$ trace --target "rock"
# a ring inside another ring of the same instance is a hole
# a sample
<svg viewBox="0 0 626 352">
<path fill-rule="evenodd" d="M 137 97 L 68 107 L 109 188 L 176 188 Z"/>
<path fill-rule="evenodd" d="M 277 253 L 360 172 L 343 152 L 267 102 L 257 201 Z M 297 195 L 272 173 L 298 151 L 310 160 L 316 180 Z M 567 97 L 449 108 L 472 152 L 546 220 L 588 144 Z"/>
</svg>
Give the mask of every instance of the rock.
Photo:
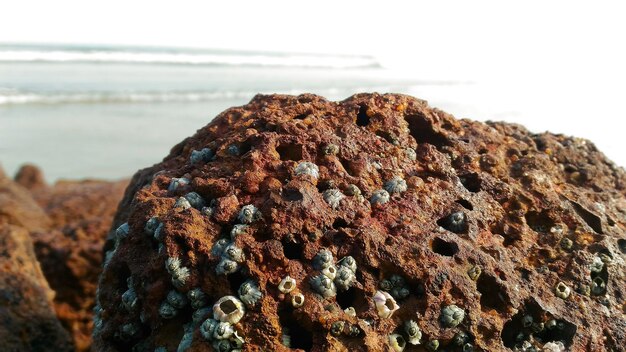
<svg viewBox="0 0 626 352">
<path fill-rule="evenodd" d="M 30 190 L 34 190 L 44 188 L 47 186 L 42 172 L 36 165 L 26 164 L 21 167 L 18 171 L 15 177 L 15 182 L 24 187 Z"/>
<path fill-rule="evenodd" d="M 47 229 L 50 225 L 50 220 L 46 214 L 41 208 L 33 199 L 29 191 L 18 185 L 8 178 L 0 178 L 0 224 L 11 224 L 25 229 L 29 231 L 39 231 Z"/>
<path fill-rule="evenodd" d="M 624 300 L 626 245 L 626 175 L 586 140 L 545 133 L 535 135 L 518 125 L 457 120 L 447 113 L 428 107 L 427 102 L 403 95 L 358 94 L 342 102 L 329 102 L 318 96 L 305 94 L 300 96 L 258 95 L 246 106 L 228 109 L 191 137 L 176 145 L 161 163 L 136 173 L 127 190 L 106 243 L 107 260 L 99 282 L 93 348 L 98 351 L 165 348 L 169 350 L 212 350 L 211 346 L 227 348 L 243 337 L 245 351 L 387 351 L 407 343 L 403 324 L 413 319 L 421 334 L 421 344 L 448 350 L 496 351 L 564 348 L 569 351 L 622 350 L 626 336 L 626 304 Z M 192 191 L 204 198 L 206 208 L 173 208 L 176 201 Z M 190 161 L 193 152 L 210 148 L 212 159 Z M 185 178 L 191 181 L 169 189 L 173 178 Z M 244 307 L 237 297 L 241 295 L 249 305 Z M 296 280 L 286 288 L 285 277 Z M 192 291 L 193 303 L 183 299 Z"/>
<path fill-rule="evenodd" d="M 112 182 L 100 181 L 62 181 L 46 189 L 38 188 L 33 190 L 33 195 L 45 210 L 51 220 L 50 230 L 34 232 L 33 237 L 37 257 L 41 263 L 45 275 L 50 285 L 56 292 L 54 304 L 58 317 L 71 334 L 77 351 L 85 351 L 90 350 L 93 312 L 97 283 L 102 264 L 102 248 L 119 202 L 122 197 L 127 181 Z"/>
</svg>

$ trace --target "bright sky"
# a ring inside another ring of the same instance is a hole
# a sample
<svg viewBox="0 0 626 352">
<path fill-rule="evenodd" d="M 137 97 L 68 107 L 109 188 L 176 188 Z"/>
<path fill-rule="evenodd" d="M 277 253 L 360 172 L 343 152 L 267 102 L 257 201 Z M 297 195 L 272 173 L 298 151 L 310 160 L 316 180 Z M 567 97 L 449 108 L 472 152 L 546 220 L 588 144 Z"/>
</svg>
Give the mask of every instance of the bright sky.
<svg viewBox="0 0 626 352">
<path fill-rule="evenodd" d="M 613 148 L 612 158 L 626 150 L 623 134 L 626 106 L 624 99 L 626 76 L 626 33 L 625 6 L 617 1 L 388 1 L 321 0 L 311 1 L 197 1 L 117 0 L 97 1 L 71 0 L 40 1 L 26 0 L 0 0 L 0 42 L 44 42 L 99 44 L 131 44 L 282 51 L 373 54 L 380 58 L 385 65 L 399 70 L 400 74 L 427 79 L 473 80 L 501 88 L 494 94 L 477 95 L 475 104 L 510 104 L 517 110 L 524 105 L 519 121 L 536 130 L 548 129 L 590 138 L 605 148 Z M 626 165 L 626 157 L 622 157 L 621 164 Z"/>
</svg>

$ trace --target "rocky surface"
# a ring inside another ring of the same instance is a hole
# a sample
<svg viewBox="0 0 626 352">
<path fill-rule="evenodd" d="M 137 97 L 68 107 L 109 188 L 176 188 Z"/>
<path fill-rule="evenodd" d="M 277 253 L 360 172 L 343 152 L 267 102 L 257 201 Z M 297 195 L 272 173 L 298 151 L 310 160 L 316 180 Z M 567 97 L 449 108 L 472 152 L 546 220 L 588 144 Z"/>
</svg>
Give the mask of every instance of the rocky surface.
<svg viewBox="0 0 626 352">
<path fill-rule="evenodd" d="M 0 333 L 1 349 L 5 351 L 72 351 L 70 336 L 63 328 L 56 317 L 52 305 L 54 293 L 50 288 L 43 274 L 34 252 L 30 232 L 43 230 L 50 223 L 46 215 L 29 196 L 29 192 L 5 177 L 0 177 Z"/>
<path fill-rule="evenodd" d="M 49 231 L 36 232 L 33 236 L 36 252 L 50 285 L 56 292 L 54 304 L 58 317 L 72 335 L 77 351 L 85 351 L 90 349 L 93 312 L 97 283 L 101 271 L 102 257 L 102 248 L 119 202 L 122 197 L 127 181 L 112 182 L 98 181 L 60 181 L 51 187 L 33 192 L 34 197 L 41 205 L 51 219 L 51 227 Z"/>
<path fill-rule="evenodd" d="M 458 120 L 420 100 L 400 95 L 359 94 L 341 102 L 329 102 L 319 96 L 257 96 L 246 106 L 229 109 L 175 147 L 162 163 L 138 172 L 128 188 L 108 240 L 105 266 L 100 281 L 93 344 L 98 351 L 158 350 L 333 351 L 542 351 L 623 351 L 626 334 L 625 268 L 626 250 L 626 175 L 586 140 L 545 133 L 536 135 L 517 125 Z"/>
</svg>

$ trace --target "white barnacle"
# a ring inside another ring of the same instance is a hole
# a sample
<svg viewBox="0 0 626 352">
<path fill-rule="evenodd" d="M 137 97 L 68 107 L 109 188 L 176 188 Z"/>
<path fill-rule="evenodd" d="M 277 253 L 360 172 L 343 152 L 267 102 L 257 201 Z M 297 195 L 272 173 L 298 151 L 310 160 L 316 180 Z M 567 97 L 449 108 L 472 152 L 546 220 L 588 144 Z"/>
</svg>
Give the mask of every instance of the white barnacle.
<svg viewBox="0 0 626 352">
<path fill-rule="evenodd" d="M 182 187 L 187 185 L 190 183 L 189 179 L 183 177 L 181 178 L 172 178 L 168 187 L 168 191 L 172 192 L 176 191 L 179 187 Z"/>
<path fill-rule="evenodd" d="M 244 261 L 245 257 L 242 249 L 238 247 L 233 243 L 231 243 L 225 247 L 223 253 L 227 258 L 234 261 L 238 263 L 242 263 Z"/>
<path fill-rule="evenodd" d="M 200 328 L 200 332 L 201 334 L 205 339 L 210 341 L 214 339 L 213 335 L 217 327 L 220 323 L 218 320 L 212 319 L 208 318 L 210 319 L 206 319 L 201 325 Z"/>
<path fill-rule="evenodd" d="M 379 317 L 387 319 L 391 317 L 395 311 L 399 309 L 399 307 L 394 298 L 388 293 L 384 291 L 377 291 L 373 297 L 373 298 Z"/>
<path fill-rule="evenodd" d="M 178 211 L 183 211 L 191 208 L 192 207 L 190 203 L 187 199 L 183 197 L 179 197 L 175 203 L 174 205 L 174 209 Z"/>
<path fill-rule="evenodd" d="M 344 308 L 344 313 L 349 316 L 354 317 L 356 317 L 356 311 L 354 307 L 351 306 L 345 309 Z"/>
<path fill-rule="evenodd" d="M 321 273 L 326 276 L 332 280 L 334 280 L 337 274 L 337 268 L 333 265 L 332 264 L 322 269 Z"/>
<path fill-rule="evenodd" d="M 249 225 L 241 224 L 238 224 L 234 225 L 230 233 L 230 236 L 232 240 L 235 240 L 238 236 L 243 234 L 246 232 L 249 227 Z"/>
<path fill-rule="evenodd" d="M 189 203 L 193 208 L 200 210 L 204 208 L 206 204 L 206 203 L 202 196 L 195 192 L 188 192 L 184 197 Z"/>
<path fill-rule="evenodd" d="M 294 294 L 292 294 L 291 299 L 291 303 L 294 308 L 298 308 L 303 306 L 305 299 L 304 295 L 302 293 L 298 292 Z"/>
<path fill-rule="evenodd" d="M 442 308 L 441 313 L 440 319 L 442 323 L 445 327 L 450 327 L 450 328 L 458 326 L 463 320 L 465 316 L 465 313 L 463 309 L 455 305 L 449 305 Z"/>
<path fill-rule="evenodd" d="M 571 289 L 564 283 L 563 282 L 559 282 L 556 286 L 555 288 L 555 292 L 556 296 L 563 299 L 567 299 L 571 293 Z"/>
<path fill-rule="evenodd" d="M 206 162 L 204 163 L 211 161 L 214 155 L 213 151 L 209 148 L 204 148 L 200 150 L 192 150 L 191 154 L 190 155 L 189 161 L 193 164 L 201 162 Z"/>
<path fill-rule="evenodd" d="M 216 274 L 221 275 L 229 275 L 234 273 L 238 271 L 240 267 L 238 263 L 230 259 L 226 258 L 222 258 L 218 264 L 215 269 Z"/>
<path fill-rule="evenodd" d="M 310 283 L 313 289 L 325 298 L 334 297 L 336 294 L 336 287 L 332 280 L 326 276 L 322 274 L 315 276 L 311 279 Z"/>
<path fill-rule="evenodd" d="M 279 291 L 283 293 L 288 293 L 295 289 L 296 285 L 296 280 L 287 275 L 287 276 L 282 279 L 278 286 Z"/>
<path fill-rule="evenodd" d="M 388 192 L 387 191 L 383 189 L 379 189 L 379 190 L 374 191 L 370 199 L 370 203 L 373 205 L 381 205 L 386 203 L 390 200 L 390 196 Z"/>
<path fill-rule="evenodd" d="M 240 286 L 238 292 L 240 300 L 245 304 L 250 307 L 255 305 L 261 298 L 262 294 L 258 286 L 254 280 L 248 279 Z"/>
<path fill-rule="evenodd" d="M 237 331 L 235 331 L 233 335 L 230 339 L 231 343 L 231 347 L 234 348 L 231 352 L 235 351 L 235 349 L 239 349 L 242 348 L 245 343 L 245 341 L 242 337 L 238 335 Z"/>
<path fill-rule="evenodd" d="M 422 335 L 422 333 L 418 325 L 415 321 L 411 320 L 409 320 L 405 322 L 404 327 L 404 333 L 405 331 L 407 338 L 408 336 L 408 343 L 413 344 L 411 345 L 416 345 L 420 344 Z"/>
<path fill-rule="evenodd" d="M 334 278 L 334 282 L 337 288 L 341 291 L 346 291 L 352 286 L 353 286 L 356 281 L 356 277 L 354 272 L 349 267 L 345 266 L 340 266 L 335 277 Z"/>
<path fill-rule="evenodd" d="M 222 320 L 215 328 L 213 335 L 214 338 L 218 340 L 225 340 L 230 338 L 234 333 L 234 329 L 231 323 L 223 321 Z"/>
<path fill-rule="evenodd" d="M 211 255 L 215 257 L 221 257 L 225 249 L 230 243 L 227 239 L 223 238 L 222 239 L 218 239 L 214 244 L 211 250 Z"/>
<path fill-rule="evenodd" d="M 116 240 L 116 241 L 120 241 L 128 236 L 130 229 L 128 223 L 124 223 L 118 227 L 115 232 Z"/>
<path fill-rule="evenodd" d="M 298 175 L 308 175 L 316 179 L 319 178 L 319 167 L 315 164 L 311 162 L 306 161 L 298 164 L 295 169 L 295 174 Z"/>
<path fill-rule="evenodd" d="M 166 260 L 166 268 L 171 276 L 171 280 L 173 285 L 178 288 L 183 287 L 190 275 L 189 269 L 181 265 L 180 259 L 176 257 L 171 257 Z"/>
<path fill-rule="evenodd" d="M 346 267 L 355 273 L 356 273 L 357 267 L 357 265 L 355 259 L 351 256 L 345 256 L 347 257 L 343 257 L 338 263 L 339 266 L 343 266 Z"/>
<path fill-rule="evenodd" d="M 243 206 L 238 215 L 238 218 L 241 223 L 246 224 L 250 224 L 262 218 L 262 215 L 258 208 L 251 204 L 250 204 Z"/>
<path fill-rule="evenodd" d="M 170 319 L 176 316 L 178 312 L 179 311 L 168 302 L 164 301 L 160 306 L 159 309 L 159 314 L 162 318 L 166 319 Z"/>
<path fill-rule="evenodd" d="M 330 208 L 336 209 L 339 205 L 341 201 L 346 196 L 338 189 L 329 189 L 325 191 L 324 191 L 322 196 L 325 201 L 332 207 Z"/>
<path fill-rule="evenodd" d="M 398 176 L 396 176 L 384 183 L 384 188 L 387 192 L 392 193 L 400 193 L 404 192 L 408 189 L 407 184 L 405 180 Z"/>
<path fill-rule="evenodd" d="M 403 336 L 399 334 L 390 334 L 388 337 L 389 346 L 391 347 L 392 351 L 397 352 L 401 352 L 405 349 L 406 345 L 406 342 Z"/>
<path fill-rule="evenodd" d="M 321 249 L 316 255 L 313 260 L 313 265 L 315 269 L 320 270 L 324 269 L 324 268 L 329 266 L 332 265 L 333 260 L 333 256 L 332 254 L 329 250 L 325 249 Z"/>
<path fill-rule="evenodd" d="M 186 297 L 181 293 L 175 290 L 172 290 L 168 293 L 167 298 L 167 302 L 172 306 L 175 308 L 180 309 L 184 308 L 187 305 L 188 301 Z"/>
<path fill-rule="evenodd" d="M 405 155 L 409 160 L 414 161 L 417 159 L 417 155 L 416 151 L 412 148 L 406 148 L 404 152 Z"/>
<path fill-rule="evenodd" d="M 224 322 L 235 324 L 241 320 L 245 313 L 245 309 L 241 301 L 237 298 L 233 296 L 224 296 L 215 303 L 213 307 L 213 315 L 214 319 Z"/>
<path fill-rule="evenodd" d="M 157 217 L 151 217 L 146 223 L 144 227 L 144 231 L 146 235 L 150 236 L 154 236 L 154 234 L 159 225 L 161 224 Z"/>
<path fill-rule="evenodd" d="M 590 266 L 590 271 L 593 273 L 600 273 L 603 269 L 604 267 L 604 263 L 600 257 L 596 256 L 597 257 L 594 257 L 593 261 Z"/>
</svg>

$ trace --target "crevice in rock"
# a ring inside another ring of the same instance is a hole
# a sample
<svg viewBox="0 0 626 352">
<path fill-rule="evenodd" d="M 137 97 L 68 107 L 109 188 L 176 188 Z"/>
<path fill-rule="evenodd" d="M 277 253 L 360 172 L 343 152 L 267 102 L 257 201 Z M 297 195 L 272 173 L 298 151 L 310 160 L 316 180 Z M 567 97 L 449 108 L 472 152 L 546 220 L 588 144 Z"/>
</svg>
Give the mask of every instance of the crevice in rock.
<svg viewBox="0 0 626 352">
<path fill-rule="evenodd" d="M 601 218 L 595 214 L 586 209 L 578 203 L 570 200 L 570 203 L 576 212 L 585 222 L 588 225 L 598 234 L 603 234 Z"/>
<path fill-rule="evenodd" d="M 469 191 L 473 193 L 477 193 L 477 192 L 481 191 L 482 181 L 480 177 L 477 173 L 464 173 L 466 174 L 461 174 L 459 177 L 461 184 Z"/>
<path fill-rule="evenodd" d="M 357 112 L 356 123 L 357 125 L 363 127 L 367 126 L 370 122 L 370 118 L 367 114 L 367 106 L 365 105 L 360 105 L 358 113 Z"/>
<path fill-rule="evenodd" d="M 417 143 L 427 143 L 433 145 L 439 150 L 443 147 L 451 144 L 449 140 L 444 135 L 439 132 L 435 131 L 429 120 L 425 116 L 416 114 L 414 115 L 408 115 L 404 117 L 407 122 L 411 136 L 415 139 Z"/>
<path fill-rule="evenodd" d="M 293 309 L 289 308 L 285 308 L 278 311 L 279 321 L 283 330 L 282 333 L 290 336 L 290 349 L 299 349 L 310 352 L 313 347 L 313 338 L 312 333 L 299 324 L 293 315 Z"/>
<path fill-rule="evenodd" d="M 486 273 L 484 273 L 478 277 L 477 288 L 481 295 L 480 302 L 483 310 L 493 309 L 497 312 L 502 313 L 506 313 L 510 301 L 502 285 L 498 282 L 496 278 Z"/>
<path fill-rule="evenodd" d="M 454 242 L 449 242 L 437 237 L 432 240 L 431 247 L 434 252 L 441 255 L 450 257 L 455 255 L 459 250 L 458 245 Z"/>
<path fill-rule="evenodd" d="M 286 161 L 289 160 L 294 161 L 298 161 L 302 160 L 303 154 L 302 145 L 296 144 L 286 143 L 284 144 L 280 144 L 276 149 L 282 161 Z"/>
</svg>

